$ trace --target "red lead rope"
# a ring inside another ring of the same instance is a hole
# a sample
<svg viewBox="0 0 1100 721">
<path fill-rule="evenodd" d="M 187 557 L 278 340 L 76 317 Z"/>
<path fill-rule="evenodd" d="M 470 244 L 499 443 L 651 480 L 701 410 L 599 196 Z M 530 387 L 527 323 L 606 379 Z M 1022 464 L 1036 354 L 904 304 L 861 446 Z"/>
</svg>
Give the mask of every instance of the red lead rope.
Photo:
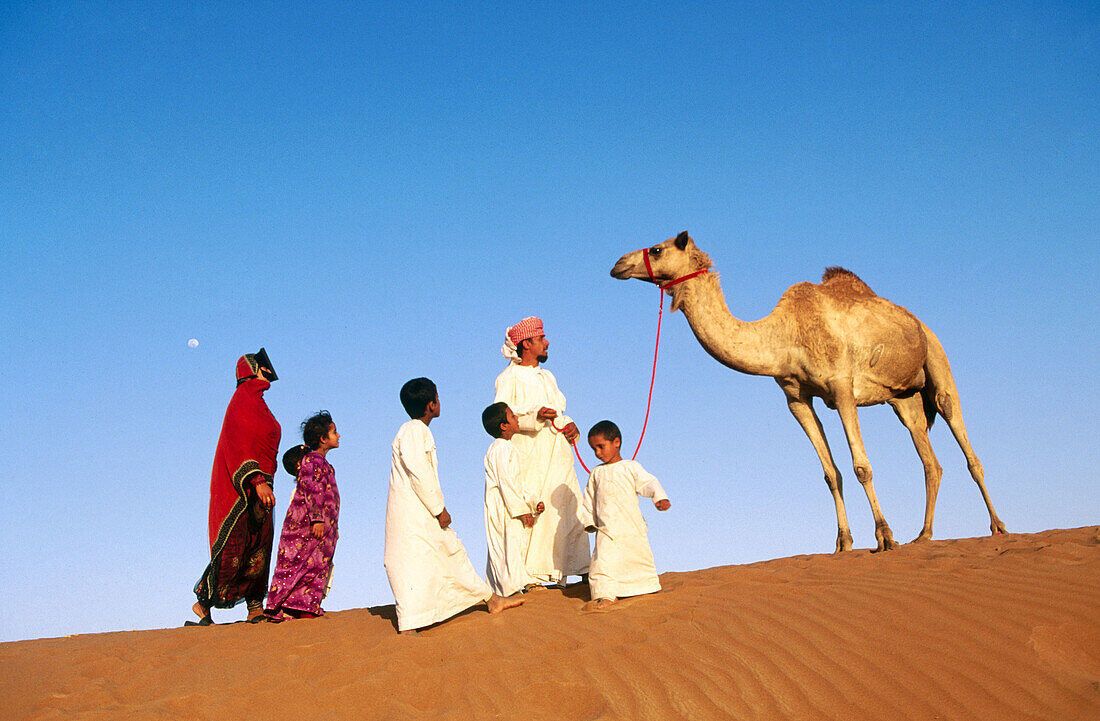
<svg viewBox="0 0 1100 721">
<path fill-rule="evenodd" d="M 649 255 L 649 249 L 645 248 L 642 253 L 647 272 L 651 281 L 658 285 L 659 293 L 659 310 L 654 355 L 645 417 L 637 446 L 631 459 L 635 460 L 644 439 L 650 414 L 660 341 L 660 337 L 663 314 L 663 304 L 664 292 L 674 286 L 701 275 L 710 272 L 705 268 L 681 277 L 662 285 L 657 280 L 652 271 Z M 587 473 L 592 473 L 581 457 L 576 443 L 572 443 L 573 449 L 578 461 Z M 551 426 L 559 433 L 565 429 L 559 429 L 551 420 Z"/>
<path fill-rule="evenodd" d="M 637 446 L 631 460 L 635 460 L 644 438 L 650 414 L 660 340 L 661 325 L 663 314 L 663 304 L 664 292 L 674 286 L 701 275 L 707 273 L 708 269 L 704 268 L 669 282 L 663 285 L 659 284 L 652 271 L 648 248 L 642 250 L 647 273 L 651 281 L 658 285 L 659 291 L 659 312 L 653 363 L 645 417 Z"/>
<path fill-rule="evenodd" d="M 577 444 L 575 442 L 571 444 L 577 459 L 587 473 L 591 474 L 591 470 L 587 466 L 580 455 Z M 551 419 L 551 427 L 556 431 L 560 433 L 564 431 L 564 428 L 558 428 Z"/>
</svg>

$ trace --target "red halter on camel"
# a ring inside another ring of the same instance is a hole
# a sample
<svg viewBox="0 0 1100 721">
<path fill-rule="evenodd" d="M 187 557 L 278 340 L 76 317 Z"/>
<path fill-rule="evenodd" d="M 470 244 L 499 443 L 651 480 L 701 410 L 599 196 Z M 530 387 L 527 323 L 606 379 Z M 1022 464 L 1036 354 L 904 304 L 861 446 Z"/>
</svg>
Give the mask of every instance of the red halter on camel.
<svg viewBox="0 0 1100 721">
<path fill-rule="evenodd" d="M 644 248 L 642 252 L 646 270 L 650 280 L 659 287 L 659 311 L 654 356 L 645 417 L 637 446 L 631 459 L 635 460 L 644 438 L 650 414 L 660 340 L 660 333 L 663 314 L 663 302 L 664 292 L 679 284 L 709 272 L 706 267 L 675 279 L 662 285 L 655 276 L 652 270 L 649 254 L 649 248 Z M 573 446 L 578 460 L 586 472 L 591 473 L 591 471 L 584 462 L 579 453 L 576 442 Z M 559 432 L 563 430 L 553 426 Z"/>
</svg>

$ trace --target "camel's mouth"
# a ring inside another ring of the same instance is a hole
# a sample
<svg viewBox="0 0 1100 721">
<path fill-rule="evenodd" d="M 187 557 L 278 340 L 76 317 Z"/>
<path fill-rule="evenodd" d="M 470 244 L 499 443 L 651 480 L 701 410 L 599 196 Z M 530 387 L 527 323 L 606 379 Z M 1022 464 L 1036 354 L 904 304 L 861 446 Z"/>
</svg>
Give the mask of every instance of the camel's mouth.
<svg viewBox="0 0 1100 721">
<path fill-rule="evenodd" d="M 628 256 L 622 256 L 610 271 L 610 275 L 617 279 L 629 279 L 632 275 L 635 263 L 628 261 Z"/>
</svg>

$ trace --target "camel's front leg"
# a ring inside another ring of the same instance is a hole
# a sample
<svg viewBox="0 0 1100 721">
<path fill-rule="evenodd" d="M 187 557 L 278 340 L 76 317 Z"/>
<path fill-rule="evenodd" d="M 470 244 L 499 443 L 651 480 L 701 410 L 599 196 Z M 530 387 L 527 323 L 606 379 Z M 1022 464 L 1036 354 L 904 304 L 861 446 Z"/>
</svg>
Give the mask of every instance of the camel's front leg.
<svg viewBox="0 0 1100 721">
<path fill-rule="evenodd" d="M 830 389 L 834 395 L 835 404 L 842 421 L 852 455 L 855 474 L 862 485 L 870 503 L 876 527 L 877 552 L 899 547 L 882 513 L 872 482 L 872 471 L 861 436 L 856 404 L 850 383 L 837 382 Z"/>
<path fill-rule="evenodd" d="M 820 422 L 812 406 L 812 397 L 800 398 L 798 388 L 789 388 L 780 382 L 786 396 L 789 410 L 802 427 L 817 453 L 823 469 L 826 483 L 833 497 L 837 515 L 838 531 L 835 552 L 852 550 L 852 538 L 843 499 L 843 483 L 841 474 L 834 461 Z"/>
</svg>

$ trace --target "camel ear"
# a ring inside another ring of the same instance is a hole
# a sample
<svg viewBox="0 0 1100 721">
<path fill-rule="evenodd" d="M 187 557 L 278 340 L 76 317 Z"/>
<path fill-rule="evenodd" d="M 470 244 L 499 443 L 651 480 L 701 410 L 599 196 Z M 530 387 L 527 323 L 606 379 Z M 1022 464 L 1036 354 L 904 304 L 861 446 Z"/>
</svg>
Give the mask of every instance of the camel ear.
<svg viewBox="0 0 1100 721">
<path fill-rule="evenodd" d="M 675 243 L 676 247 L 680 250 L 684 250 L 691 239 L 686 230 L 680 233 L 675 239 Z"/>
</svg>

